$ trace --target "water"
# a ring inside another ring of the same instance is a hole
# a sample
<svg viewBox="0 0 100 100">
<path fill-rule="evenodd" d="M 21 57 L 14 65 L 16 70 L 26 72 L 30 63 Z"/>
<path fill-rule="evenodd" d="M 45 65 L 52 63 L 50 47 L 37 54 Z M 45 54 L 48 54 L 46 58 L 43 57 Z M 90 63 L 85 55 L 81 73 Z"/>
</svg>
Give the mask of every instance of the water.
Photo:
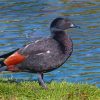
<svg viewBox="0 0 100 100">
<path fill-rule="evenodd" d="M 9 0 L 0 0 L 0 54 L 2 54 L 10 51 L 23 46 L 25 44 L 35 38 L 43 37 L 44 38 L 50 35 L 49 28 L 50 22 L 55 18 L 59 16 L 69 16 L 72 21 L 81 27 L 80 29 L 74 29 L 68 30 L 68 32 L 72 38 L 72 39 L 74 43 L 74 51 L 72 55 L 68 61 L 60 68 L 52 72 L 46 73 L 45 76 L 45 81 L 49 81 L 53 80 L 60 81 L 65 80 L 69 82 L 80 83 L 85 83 L 94 84 L 100 87 L 100 47 L 99 43 L 100 35 L 100 4 L 99 0 L 47 0 Z M 23 73 L 11 73 L 3 72 L 5 73 L 0 73 L 0 77 L 6 77 L 20 79 L 37 79 L 37 76 L 33 74 Z"/>
</svg>

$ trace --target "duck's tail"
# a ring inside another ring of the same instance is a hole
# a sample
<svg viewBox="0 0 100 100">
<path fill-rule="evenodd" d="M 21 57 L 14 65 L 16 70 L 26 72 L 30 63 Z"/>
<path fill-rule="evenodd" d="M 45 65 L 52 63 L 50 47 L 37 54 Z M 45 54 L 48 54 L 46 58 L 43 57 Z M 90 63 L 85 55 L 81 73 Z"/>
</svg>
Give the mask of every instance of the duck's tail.
<svg viewBox="0 0 100 100">
<path fill-rule="evenodd" d="M 4 54 L 0 56 L 0 72 L 3 71 L 5 71 L 7 68 L 5 64 L 4 65 L 4 60 L 12 54 L 18 50 L 17 48 L 16 50 L 14 50 L 8 53 Z"/>
</svg>

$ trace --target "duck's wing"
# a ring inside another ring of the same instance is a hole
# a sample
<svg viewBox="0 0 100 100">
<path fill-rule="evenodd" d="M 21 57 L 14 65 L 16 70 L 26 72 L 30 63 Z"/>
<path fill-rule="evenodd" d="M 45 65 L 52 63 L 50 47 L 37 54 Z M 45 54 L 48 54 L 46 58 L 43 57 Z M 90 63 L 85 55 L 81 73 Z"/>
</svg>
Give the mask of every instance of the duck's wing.
<svg viewBox="0 0 100 100">
<path fill-rule="evenodd" d="M 20 49 L 15 51 L 15 52 L 12 53 L 14 54 L 8 53 L 10 54 L 11 54 L 11 55 L 4 60 L 4 64 L 8 66 L 12 65 L 16 65 L 21 63 L 22 62 L 28 57 L 31 55 L 36 55 L 37 54 L 38 55 L 46 51 L 46 48 L 44 48 L 45 43 L 46 45 L 46 40 L 44 39 L 42 40 L 36 40 L 36 41 L 29 44 Z"/>
<path fill-rule="evenodd" d="M 5 66 L 4 61 L 5 59 L 9 58 L 9 55 L 10 57 L 13 53 L 13 56 L 17 56 L 15 52 L 21 49 L 19 48 L 18 48 L 14 50 L 4 54 L 0 55 L 0 67 Z M 30 44 L 35 42 L 36 41 L 43 39 L 43 37 L 40 37 L 36 38 L 32 38 L 31 42 L 29 41 L 28 40 L 27 44 L 23 45 L 22 49 L 23 48 L 25 47 L 26 49 L 26 46 Z"/>
</svg>

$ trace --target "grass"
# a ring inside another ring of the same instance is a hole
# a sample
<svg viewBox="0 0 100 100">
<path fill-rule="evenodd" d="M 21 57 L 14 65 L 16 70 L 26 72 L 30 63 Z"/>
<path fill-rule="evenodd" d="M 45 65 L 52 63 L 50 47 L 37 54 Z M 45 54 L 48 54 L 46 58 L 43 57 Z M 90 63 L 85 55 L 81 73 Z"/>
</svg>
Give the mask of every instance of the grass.
<svg viewBox="0 0 100 100">
<path fill-rule="evenodd" d="M 100 100 L 100 89 L 94 86 L 86 84 L 78 84 L 63 82 L 59 83 L 52 81 L 54 82 L 48 83 L 47 82 L 48 90 L 46 90 L 39 86 L 37 82 L 27 82 L 29 81 L 19 82 L 19 83 L 6 80 L 0 79 L 0 100 Z"/>
</svg>

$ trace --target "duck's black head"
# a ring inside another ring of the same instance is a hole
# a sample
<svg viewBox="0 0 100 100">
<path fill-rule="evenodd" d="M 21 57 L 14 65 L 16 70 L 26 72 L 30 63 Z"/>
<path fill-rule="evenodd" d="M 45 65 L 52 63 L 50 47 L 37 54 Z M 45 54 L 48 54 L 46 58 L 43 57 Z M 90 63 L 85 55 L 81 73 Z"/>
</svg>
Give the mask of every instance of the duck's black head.
<svg viewBox="0 0 100 100">
<path fill-rule="evenodd" d="M 71 22 L 68 18 L 63 18 L 59 17 L 59 18 L 54 19 L 51 24 L 50 27 L 51 30 L 57 30 L 55 31 L 59 30 L 58 31 L 62 30 L 63 31 L 70 28 L 76 28 L 77 26 Z"/>
</svg>

